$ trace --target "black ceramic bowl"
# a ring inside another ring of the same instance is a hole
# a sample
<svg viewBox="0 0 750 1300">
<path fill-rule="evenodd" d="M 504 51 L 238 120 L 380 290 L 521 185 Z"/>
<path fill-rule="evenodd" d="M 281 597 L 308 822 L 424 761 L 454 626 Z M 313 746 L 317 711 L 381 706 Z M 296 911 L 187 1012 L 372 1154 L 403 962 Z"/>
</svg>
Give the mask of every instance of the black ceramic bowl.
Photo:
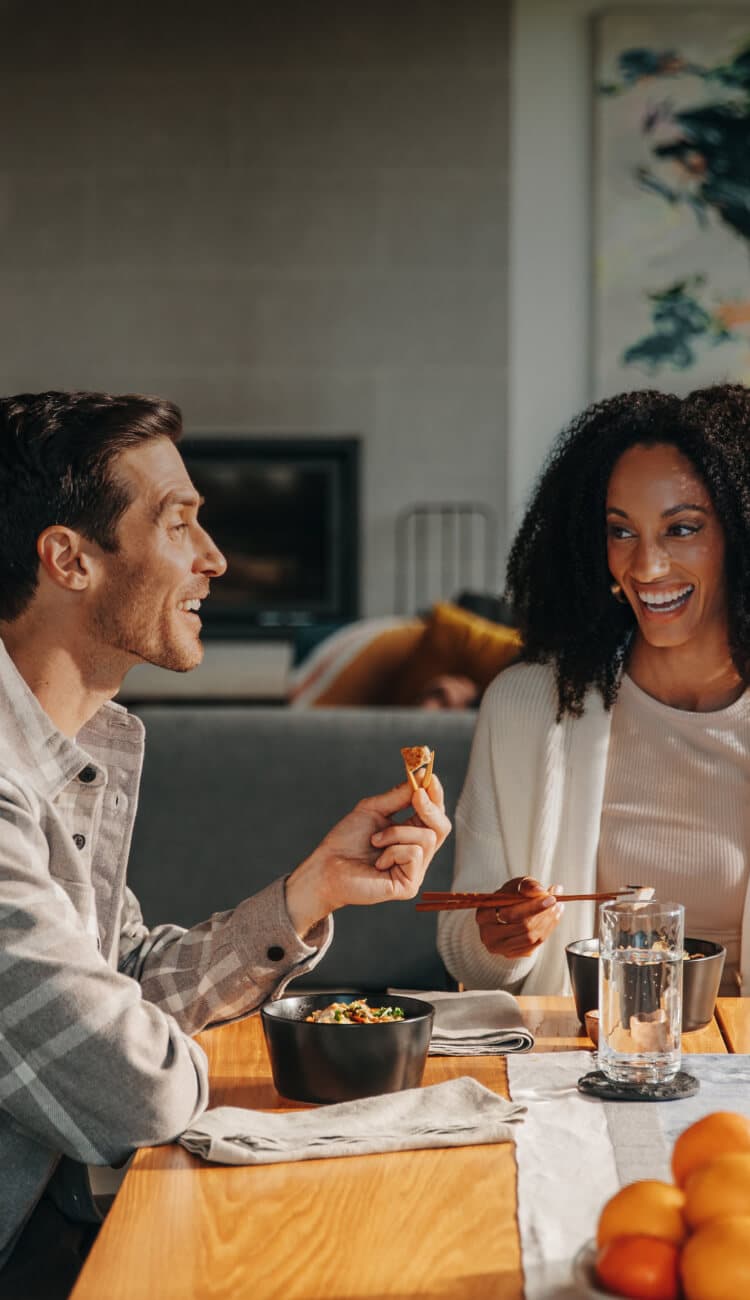
<svg viewBox="0 0 750 1300">
<path fill-rule="evenodd" d="M 710 941 L 688 938 L 684 942 L 685 952 L 702 954 L 701 959 L 683 961 L 683 1004 L 682 1027 L 684 1033 L 705 1027 L 711 1021 L 723 971 L 726 949 L 721 945 Z M 566 946 L 566 955 L 574 1000 L 580 1021 L 584 1024 L 585 1012 L 598 1008 L 598 972 L 599 940 L 592 938 L 577 941 Z"/>
<path fill-rule="evenodd" d="M 433 1005 L 414 998 L 376 993 L 367 995 L 368 1005 L 402 1007 L 405 1019 L 378 1024 L 335 1024 L 306 1021 L 307 1016 L 335 1001 L 348 1003 L 363 995 L 334 993 L 286 997 L 262 1006 L 262 1021 L 276 1089 L 282 1096 L 296 1100 L 321 1103 L 337 1102 L 416 1087 L 421 1083 L 430 1041 L 434 1011 Z"/>
</svg>

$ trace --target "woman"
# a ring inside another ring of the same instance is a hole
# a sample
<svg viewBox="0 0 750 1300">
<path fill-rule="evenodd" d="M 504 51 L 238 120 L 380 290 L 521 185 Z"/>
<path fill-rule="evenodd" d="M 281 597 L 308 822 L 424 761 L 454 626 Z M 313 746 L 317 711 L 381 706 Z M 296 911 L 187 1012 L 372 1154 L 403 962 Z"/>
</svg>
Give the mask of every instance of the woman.
<svg viewBox="0 0 750 1300">
<path fill-rule="evenodd" d="M 750 390 L 728 385 L 695 391 L 684 400 L 650 391 L 620 395 L 590 407 L 563 433 L 544 470 L 509 557 L 508 585 L 524 638 L 523 662 L 503 672 L 485 694 L 457 819 L 455 889 L 518 893 L 518 905 L 441 914 L 438 945 L 448 969 L 469 987 L 503 987 L 528 993 L 562 993 L 568 988 L 564 945 L 596 931 L 594 904 L 556 902 L 555 893 L 617 889 L 629 882 L 654 885 L 658 896 L 684 902 L 688 935 L 721 941 L 728 948 L 723 991 L 750 990 L 750 690 Z"/>
</svg>

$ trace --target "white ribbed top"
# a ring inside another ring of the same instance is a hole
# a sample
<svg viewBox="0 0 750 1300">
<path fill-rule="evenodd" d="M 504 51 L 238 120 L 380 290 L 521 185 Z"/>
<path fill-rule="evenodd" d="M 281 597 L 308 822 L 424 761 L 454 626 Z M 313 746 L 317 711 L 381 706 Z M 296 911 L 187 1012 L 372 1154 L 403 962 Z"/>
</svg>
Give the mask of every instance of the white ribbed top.
<svg viewBox="0 0 750 1300">
<path fill-rule="evenodd" d="M 686 935 L 720 942 L 728 948 L 722 991 L 738 992 L 734 975 L 739 967 L 741 924 L 750 858 L 750 689 L 733 704 L 717 712 L 695 713 L 670 707 L 650 697 L 625 674 L 613 712 L 601 821 L 598 862 L 598 889 L 611 890 L 632 882 L 654 885 L 657 898 L 685 904 Z"/>
</svg>

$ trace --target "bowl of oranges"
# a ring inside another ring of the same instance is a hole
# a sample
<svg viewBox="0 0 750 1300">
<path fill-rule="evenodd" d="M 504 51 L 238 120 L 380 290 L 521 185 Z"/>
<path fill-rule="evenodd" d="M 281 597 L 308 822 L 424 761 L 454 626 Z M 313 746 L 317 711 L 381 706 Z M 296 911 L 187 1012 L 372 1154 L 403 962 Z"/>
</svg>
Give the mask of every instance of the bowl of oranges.
<svg viewBox="0 0 750 1300">
<path fill-rule="evenodd" d="M 624 1186 L 606 1203 L 599 1218 L 596 1239 L 582 1248 L 574 1262 L 574 1277 L 581 1295 L 597 1300 L 625 1297 L 629 1300 L 740 1300 L 750 1296 L 750 1118 L 731 1112 L 713 1112 L 690 1126 L 676 1140 L 671 1157 L 673 1183 L 645 1179 Z"/>
</svg>

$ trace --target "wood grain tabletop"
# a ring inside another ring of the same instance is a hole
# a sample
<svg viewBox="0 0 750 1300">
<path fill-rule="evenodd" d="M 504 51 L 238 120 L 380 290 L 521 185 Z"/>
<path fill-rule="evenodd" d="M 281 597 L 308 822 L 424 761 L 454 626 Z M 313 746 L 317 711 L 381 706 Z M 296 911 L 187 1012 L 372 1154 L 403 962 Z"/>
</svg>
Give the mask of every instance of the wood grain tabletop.
<svg viewBox="0 0 750 1300">
<path fill-rule="evenodd" d="M 300 1300 L 404 1300 L 415 1297 L 447 1300 L 522 1300 L 522 1287 L 516 1215 L 515 1151 L 511 1143 L 250 1167 L 207 1166 L 174 1144 L 138 1151 L 70 1300 Z M 292 1109 L 274 1090 L 258 1016 L 205 1032 L 198 1037 L 209 1057 L 212 1104 L 269 1109 Z M 591 1048 L 568 997 L 521 997 L 524 1021 L 536 1036 L 536 1051 L 561 1051 Z M 424 1082 L 435 1083 L 469 1073 L 492 1090 L 508 1096 L 504 1057 L 465 1058 L 429 1057 Z M 744 1000 L 727 998 L 719 1007 L 730 1050 L 750 1051 L 750 1015 L 743 1013 Z M 683 1036 L 685 1052 L 727 1051 L 716 1020 L 705 1029 Z"/>
</svg>

